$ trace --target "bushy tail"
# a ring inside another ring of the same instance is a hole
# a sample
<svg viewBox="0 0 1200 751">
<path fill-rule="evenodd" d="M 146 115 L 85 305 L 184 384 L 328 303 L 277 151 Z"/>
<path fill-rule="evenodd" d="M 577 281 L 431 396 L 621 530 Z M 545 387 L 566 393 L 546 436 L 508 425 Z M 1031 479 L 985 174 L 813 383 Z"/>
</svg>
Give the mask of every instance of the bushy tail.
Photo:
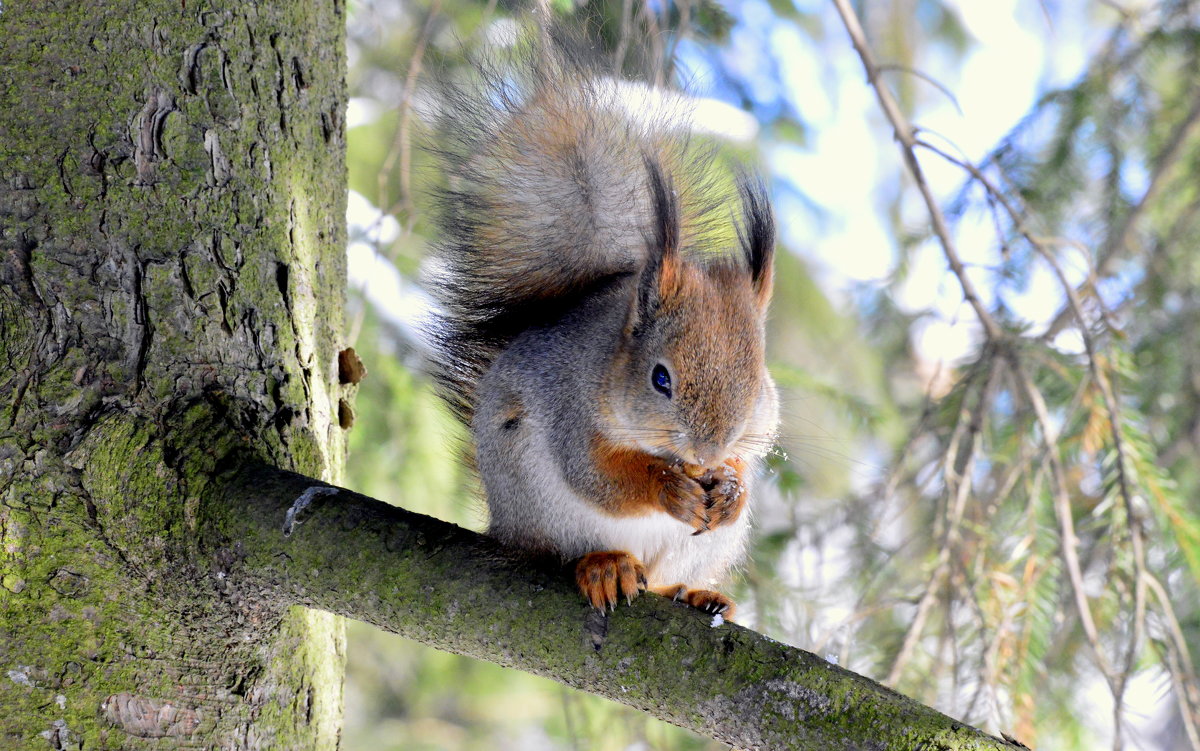
<svg viewBox="0 0 1200 751">
<path fill-rule="evenodd" d="M 469 422 L 476 383 L 502 347 L 528 326 L 548 321 L 592 289 L 617 275 L 638 271 L 646 259 L 651 207 L 647 160 L 672 177 L 679 193 L 683 244 L 713 229 L 703 218 L 719 203 L 707 178 L 710 150 L 689 145 L 686 104 L 681 96 L 611 76 L 595 56 L 562 30 L 529 33 L 504 55 L 476 61 L 469 81 L 441 83 L 433 147 L 448 180 L 438 194 L 440 235 L 425 282 L 442 308 L 428 327 L 434 370 L 458 416 Z"/>
</svg>

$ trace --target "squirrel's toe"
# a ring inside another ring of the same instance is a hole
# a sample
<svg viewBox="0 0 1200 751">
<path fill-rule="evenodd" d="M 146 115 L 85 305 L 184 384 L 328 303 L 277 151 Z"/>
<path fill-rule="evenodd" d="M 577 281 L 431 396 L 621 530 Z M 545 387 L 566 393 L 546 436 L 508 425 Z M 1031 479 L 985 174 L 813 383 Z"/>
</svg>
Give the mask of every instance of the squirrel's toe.
<svg viewBox="0 0 1200 751">
<path fill-rule="evenodd" d="M 710 614 L 721 614 L 724 620 L 732 620 L 736 607 L 735 603 L 728 597 L 715 591 L 700 589 L 694 589 L 686 592 L 682 599 L 689 605 Z"/>
<path fill-rule="evenodd" d="M 685 584 L 679 584 L 664 586 L 656 586 L 649 589 L 654 593 L 672 600 L 683 600 L 687 592 L 687 588 Z"/>
<path fill-rule="evenodd" d="M 575 568 L 576 583 L 583 595 L 593 607 L 599 610 L 614 609 L 620 596 L 629 602 L 647 587 L 645 568 L 635 556 L 623 551 L 602 551 L 587 554 L 580 559 Z"/>
</svg>

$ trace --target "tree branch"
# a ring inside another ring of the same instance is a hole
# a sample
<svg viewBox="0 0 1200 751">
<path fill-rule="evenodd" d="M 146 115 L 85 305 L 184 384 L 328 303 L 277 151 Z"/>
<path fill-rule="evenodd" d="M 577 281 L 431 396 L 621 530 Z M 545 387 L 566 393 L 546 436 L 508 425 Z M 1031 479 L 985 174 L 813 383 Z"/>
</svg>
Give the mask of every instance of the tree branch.
<svg viewBox="0 0 1200 751">
<path fill-rule="evenodd" d="M 654 595 L 646 595 L 608 617 L 587 608 L 562 571 L 517 560 L 490 539 L 439 520 L 402 510 L 346 490 L 306 492 L 327 486 L 303 476 L 251 464 L 218 483 L 200 508 L 198 551 L 212 581 L 227 599 L 253 601 L 272 600 L 325 610 L 366 622 L 434 647 L 534 673 L 631 706 L 714 739 L 745 748 L 798 749 L 1008 749 L 1017 748 L 815 656 L 733 624 L 714 625 L 708 615 Z"/>
</svg>

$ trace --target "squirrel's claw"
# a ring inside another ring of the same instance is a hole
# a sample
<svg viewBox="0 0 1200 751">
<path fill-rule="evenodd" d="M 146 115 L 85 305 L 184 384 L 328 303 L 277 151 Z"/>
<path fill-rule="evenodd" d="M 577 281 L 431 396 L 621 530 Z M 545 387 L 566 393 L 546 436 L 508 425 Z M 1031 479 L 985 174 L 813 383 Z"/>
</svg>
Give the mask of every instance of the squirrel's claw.
<svg viewBox="0 0 1200 751">
<path fill-rule="evenodd" d="M 576 583 L 584 597 L 592 607 L 600 611 L 612 611 L 622 595 L 628 603 L 647 587 L 646 569 L 637 558 L 625 551 L 603 551 L 586 554 L 577 562 L 575 569 Z"/>
</svg>

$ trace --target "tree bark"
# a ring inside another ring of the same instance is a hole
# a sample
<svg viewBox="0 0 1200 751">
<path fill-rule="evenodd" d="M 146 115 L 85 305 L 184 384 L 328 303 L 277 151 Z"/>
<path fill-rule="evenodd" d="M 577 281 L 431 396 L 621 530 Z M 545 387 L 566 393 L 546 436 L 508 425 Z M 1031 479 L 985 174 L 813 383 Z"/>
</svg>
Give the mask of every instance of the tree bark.
<svg viewBox="0 0 1200 751">
<path fill-rule="evenodd" d="M 437 648 L 536 673 L 633 707 L 706 736 L 744 749 L 889 749 L 893 751 L 1021 748 L 990 736 L 816 656 L 654 595 L 645 595 L 609 616 L 592 611 L 574 589 L 566 571 L 517 560 L 489 539 L 438 520 L 412 513 L 295 474 L 233 461 L 230 471 L 212 483 L 200 509 L 198 558 L 212 562 L 207 577 L 222 582 L 227 596 L 243 600 L 284 600 L 362 620 Z"/>
<path fill-rule="evenodd" d="M 0 410 L 0 745 L 5 749 L 335 748 L 341 713 L 342 628 L 337 617 L 276 602 L 231 600 L 189 554 L 199 500 L 213 461 L 236 448 L 270 463 L 336 482 L 341 473 L 344 441 L 337 419 L 339 401 L 351 396 L 337 378 L 344 282 L 344 8 L 340 1 L 258 3 L 120 0 L 6 1 L 0 7 Z"/>
</svg>

